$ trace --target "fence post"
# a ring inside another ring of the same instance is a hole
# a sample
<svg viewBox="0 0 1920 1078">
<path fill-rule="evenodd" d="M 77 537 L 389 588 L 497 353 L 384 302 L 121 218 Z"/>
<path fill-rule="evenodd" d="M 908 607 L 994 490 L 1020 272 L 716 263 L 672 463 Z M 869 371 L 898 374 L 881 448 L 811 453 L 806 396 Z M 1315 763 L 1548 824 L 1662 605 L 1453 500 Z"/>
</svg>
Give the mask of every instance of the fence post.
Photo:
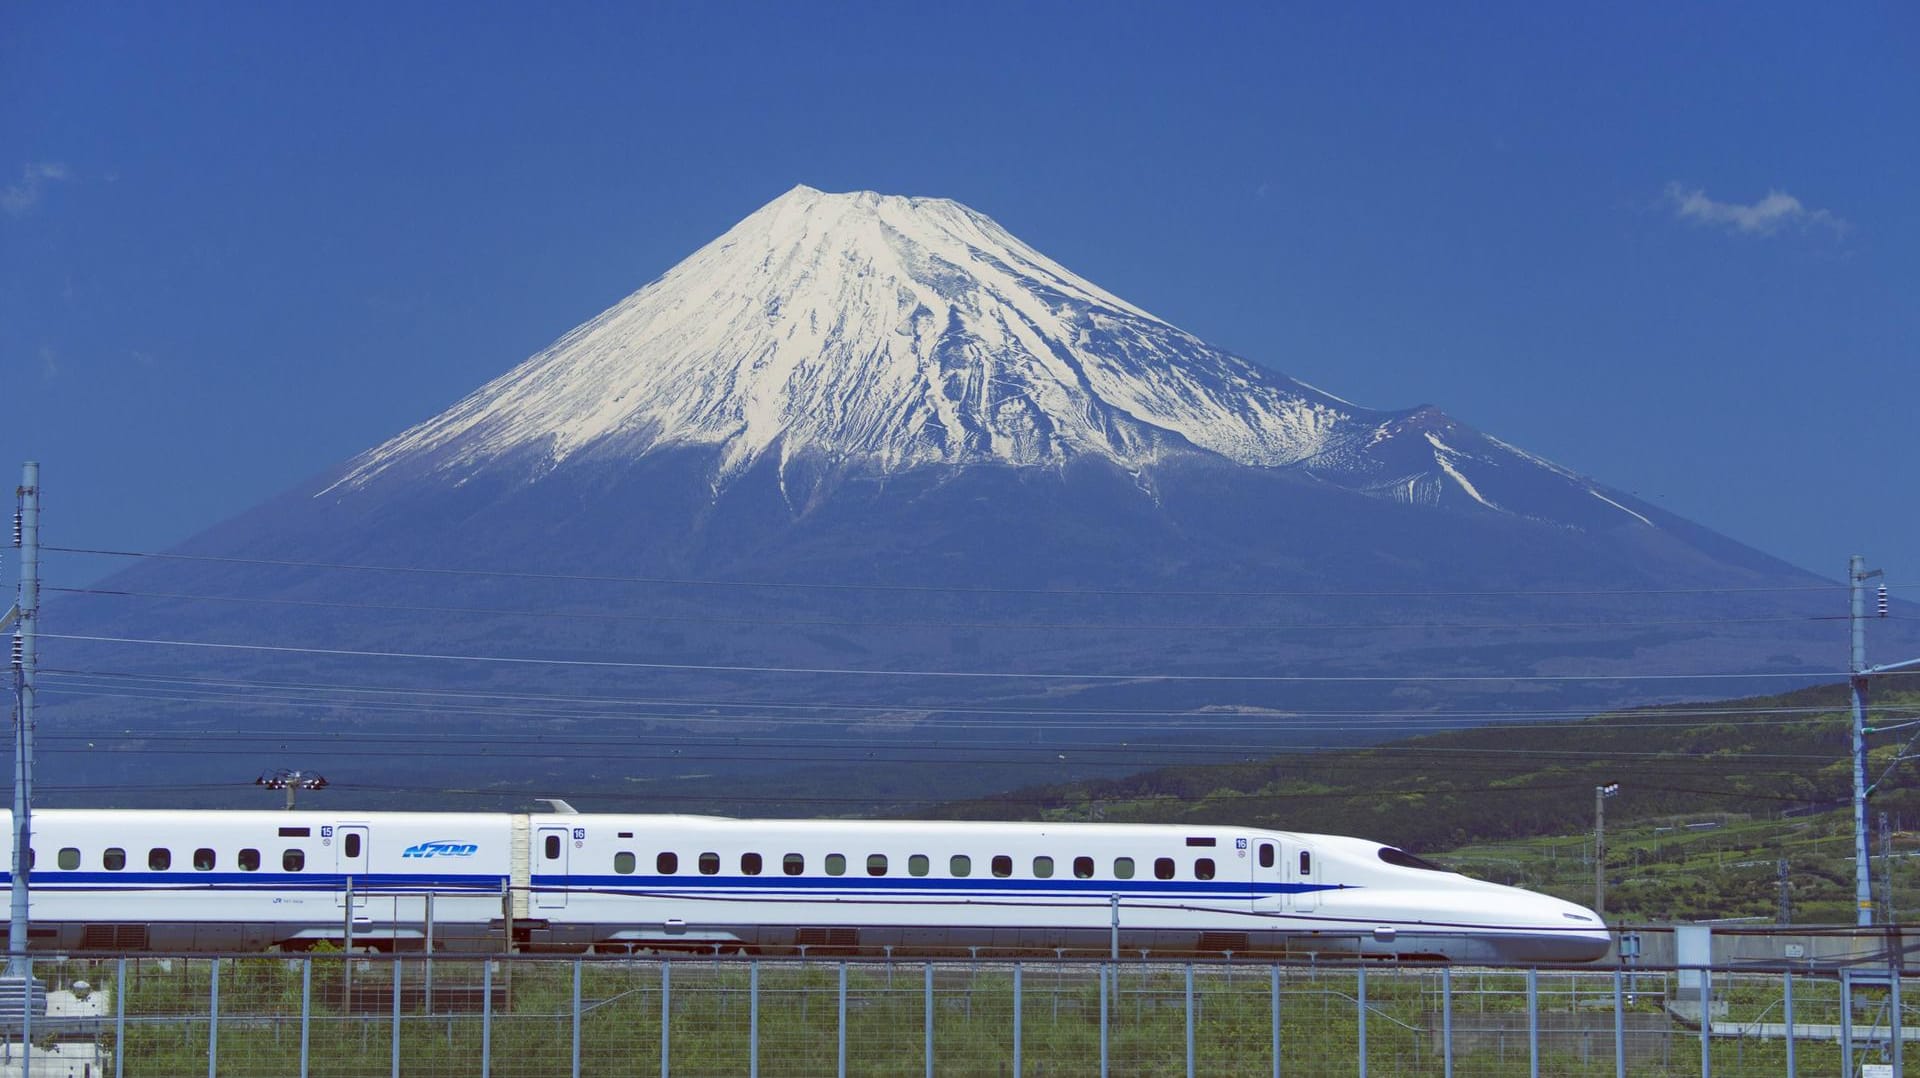
<svg viewBox="0 0 1920 1078">
<path fill-rule="evenodd" d="M 1701 969 L 1701 1001 L 1700 1024 L 1701 1078 L 1710 1078 L 1711 1070 L 1711 1046 L 1712 970 L 1704 965 Z"/>
<path fill-rule="evenodd" d="M 1281 1061 L 1281 1032 L 1282 1026 L 1280 984 L 1280 968 L 1277 962 L 1270 966 L 1270 1046 L 1273 1078 L 1280 1078 L 1282 1066 Z"/>
<path fill-rule="evenodd" d="M 1357 1011 L 1358 1071 L 1361 1078 L 1366 1078 L 1368 1071 L 1367 1046 L 1367 997 L 1366 968 L 1362 965 L 1357 968 L 1357 993 L 1356 997 Z"/>
<path fill-rule="evenodd" d="M 1451 968 L 1443 966 L 1441 970 L 1442 1006 L 1442 1032 L 1443 1072 L 1444 1078 L 1452 1078 L 1454 1067 L 1454 1055 L 1452 1025 L 1453 1011 L 1451 984 Z"/>
<path fill-rule="evenodd" d="M 1529 1052 L 1529 1073 L 1532 1078 L 1539 1078 L 1540 1054 L 1538 998 L 1538 970 L 1530 967 L 1526 970 L 1527 1025 Z"/>
<path fill-rule="evenodd" d="M 1013 1078 L 1021 1078 L 1023 1068 L 1022 1051 L 1023 1016 L 1022 995 L 1022 964 L 1016 961 L 1013 965 L 1013 1006 L 1012 1021 L 1013 1049 L 1012 1072 Z"/>
<path fill-rule="evenodd" d="M 759 964 L 756 958 L 749 964 L 749 1078 L 758 1078 L 759 1070 Z"/>
<path fill-rule="evenodd" d="M 1785 1026 L 1786 1075 L 1791 1078 L 1796 1074 L 1796 1056 L 1792 978 L 1791 968 L 1787 968 L 1783 974 L 1784 988 L 1783 1007 Z"/>
<path fill-rule="evenodd" d="M 661 965 L 660 1063 L 660 1073 L 663 1078 L 670 1076 L 670 1031 L 671 1009 L 670 961 L 662 958 Z"/>
<path fill-rule="evenodd" d="M 424 906 L 424 936 L 423 947 L 425 958 L 423 993 L 423 1008 L 426 1015 L 431 1016 L 433 1012 L 432 1000 L 433 996 L 433 965 L 432 958 L 434 939 L 434 893 L 430 890 L 425 893 Z"/>
<path fill-rule="evenodd" d="M 392 968 L 392 1000 L 391 1009 L 392 1019 L 390 1064 L 391 1078 L 401 1078 L 401 1002 L 402 980 L 401 959 L 397 951 L 390 957 Z"/>
<path fill-rule="evenodd" d="M 1890 988 L 1889 1004 L 1890 1018 L 1890 1030 L 1893 1074 L 1898 1075 L 1903 1074 L 1903 1028 L 1901 1010 L 1901 982 L 1902 968 L 1897 964 L 1890 964 L 1889 972 Z"/>
<path fill-rule="evenodd" d="M 572 964 L 571 1009 L 571 1078 L 580 1078 L 581 1072 L 582 979 L 582 960 L 576 957 Z"/>
<path fill-rule="evenodd" d="M 1624 1044 L 1625 1025 L 1624 1020 L 1624 974 L 1617 966 L 1613 974 L 1613 995 L 1616 1078 L 1626 1078 L 1626 1052 Z M 1791 1034 L 1789 1030 L 1789 1058 L 1791 1058 Z"/>
<path fill-rule="evenodd" d="M 847 988 L 848 973 L 847 963 L 842 959 L 838 968 L 837 1071 L 838 1078 L 845 1078 L 847 1071 Z"/>
<path fill-rule="evenodd" d="M 122 956 L 116 960 L 115 1015 L 115 1061 L 114 1078 L 124 1078 L 124 1061 L 127 1051 L 125 1032 L 126 957 Z"/>
<path fill-rule="evenodd" d="M 1188 962 L 1185 967 L 1185 1073 L 1188 1078 L 1195 1078 L 1195 1027 L 1193 969 L 1192 963 Z"/>
<path fill-rule="evenodd" d="M 208 1078 L 218 1078 L 217 1061 L 218 1030 L 219 1020 L 219 980 L 221 960 L 217 955 L 211 960 L 209 1029 L 208 1038 L 209 1063 L 208 1068 Z"/>
<path fill-rule="evenodd" d="M 302 968 L 300 1039 L 299 1064 L 298 1072 L 299 1078 L 309 1078 L 309 1061 L 311 1014 L 311 981 L 313 958 L 309 953 L 303 959 Z"/>
<path fill-rule="evenodd" d="M 1853 1058 L 1853 1033 L 1852 1029 L 1853 1009 L 1851 969 L 1843 967 L 1840 972 L 1841 1010 L 1842 1074 L 1851 1076 L 1856 1073 Z"/>
<path fill-rule="evenodd" d="M 1097 970 L 1099 981 L 1100 1009 L 1099 1021 L 1100 1078 L 1109 1078 L 1110 1060 L 1110 1004 L 1108 988 L 1108 980 L 1110 967 L 1108 963 L 1100 963 Z"/>
<path fill-rule="evenodd" d="M 934 1032 L 936 1012 L 934 990 L 934 965 L 929 961 L 923 965 L 924 995 L 924 1062 L 926 1078 L 934 1078 L 935 1072 Z"/>
<path fill-rule="evenodd" d="M 483 960 L 483 996 L 482 1019 L 481 1078 L 488 1078 L 490 1071 L 491 1030 L 493 1009 L 493 958 L 488 957 Z"/>
</svg>

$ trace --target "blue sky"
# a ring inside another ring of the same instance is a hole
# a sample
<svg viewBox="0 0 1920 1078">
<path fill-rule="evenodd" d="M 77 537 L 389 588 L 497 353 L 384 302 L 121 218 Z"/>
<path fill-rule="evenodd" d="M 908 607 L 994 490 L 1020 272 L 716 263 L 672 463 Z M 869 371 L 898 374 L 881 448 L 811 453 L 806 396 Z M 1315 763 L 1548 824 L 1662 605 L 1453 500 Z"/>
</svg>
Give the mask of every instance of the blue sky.
<svg viewBox="0 0 1920 1078">
<path fill-rule="evenodd" d="M 1920 581 L 1920 508 L 1911 494 L 1920 355 L 1920 9 L 1912 5 L 1363 6 L 989 5 L 4 5 L 0 24 L 0 470 L 42 461 L 52 543 L 163 548 L 429 416 L 640 285 L 792 184 L 959 198 L 1091 280 L 1216 343 L 1370 407 L 1437 404 L 1465 422 L 1807 567 L 1835 576 L 1860 551 L 1900 582 Z"/>
</svg>

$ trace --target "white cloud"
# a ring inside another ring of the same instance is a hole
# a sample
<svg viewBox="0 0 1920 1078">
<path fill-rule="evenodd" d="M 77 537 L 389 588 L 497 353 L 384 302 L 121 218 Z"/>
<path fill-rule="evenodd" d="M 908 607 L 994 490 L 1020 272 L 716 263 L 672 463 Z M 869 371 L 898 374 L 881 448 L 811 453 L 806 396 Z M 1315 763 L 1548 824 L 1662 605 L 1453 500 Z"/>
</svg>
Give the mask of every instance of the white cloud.
<svg viewBox="0 0 1920 1078">
<path fill-rule="evenodd" d="M 1771 190 L 1763 197 L 1750 204 L 1720 201 L 1710 198 L 1702 188 L 1691 188 L 1674 181 L 1666 187 L 1666 199 L 1680 218 L 1699 224 L 1722 227 L 1736 233 L 1751 235 L 1771 235 L 1786 227 L 1804 228 L 1817 226 L 1829 228 L 1839 234 L 1847 229 L 1847 223 L 1824 209 L 1809 209 L 1797 198 L 1783 191 Z"/>
<path fill-rule="evenodd" d="M 13 216 L 19 216 L 28 212 L 38 203 L 45 188 L 50 183 L 68 181 L 71 175 L 66 165 L 60 162 L 31 162 L 22 167 L 20 180 L 16 183 L 0 189 L 0 209 Z"/>
</svg>

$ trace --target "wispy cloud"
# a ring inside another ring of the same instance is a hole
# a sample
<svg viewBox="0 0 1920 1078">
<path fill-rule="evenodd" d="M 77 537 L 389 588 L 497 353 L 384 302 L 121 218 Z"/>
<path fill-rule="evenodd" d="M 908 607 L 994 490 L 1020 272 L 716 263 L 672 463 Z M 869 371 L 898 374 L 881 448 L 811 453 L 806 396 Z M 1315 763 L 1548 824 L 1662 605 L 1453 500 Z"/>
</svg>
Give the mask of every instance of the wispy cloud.
<svg viewBox="0 0 1920 1078">
<path fill-rule="evenodd" d="M 51 346 L 42 344 L 38 350 L 38 357 L 41 364 L 43 380 L 51 380 L 60 374 L 62 365 L 59 353 Z"/>
<path fill-rule="evenodd" d="M 31 210 L 40 200 L 45 189 L 49 184 L 69 180 L 71 176 L 68 167 L 62 162 L 34 162 L 23 165 L 19 181 L 0 190 L 0 209 L 13 216 L 20 216 Z"/>
<path fill-rule="evenodd" d="M 1782 190 L 1771 190 L 1763 197 L 1752 203 L 1723 202 L 1709 197 L 1703 189 L 1672 182 L 1666 187 L 1666 200 L 1679 218 L 1698 224 L 1724 228 L 1734 233 L 1761 236 L 1773 235 L 1785 228 L 1825 227 L 1841 234 L 1847 230 L 1848 224 L 1825 209 L 1810 209 L 1797 198 Z"/>
</svg>

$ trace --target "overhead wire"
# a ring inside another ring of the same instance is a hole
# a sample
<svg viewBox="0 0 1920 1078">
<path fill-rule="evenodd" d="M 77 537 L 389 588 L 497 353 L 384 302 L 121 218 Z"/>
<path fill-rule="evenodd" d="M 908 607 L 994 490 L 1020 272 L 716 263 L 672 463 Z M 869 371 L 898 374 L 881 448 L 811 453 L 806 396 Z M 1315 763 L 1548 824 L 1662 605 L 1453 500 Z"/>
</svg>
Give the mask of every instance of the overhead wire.
<svg viewBox="0 0 1920 1078">
<path fill-rule="evenodd" d="M 1672 674 L 1518 674 L 1378 675 L 1087 673 L 1018 671 L 896 670 L 837 667 L 798 667 L 746 664 L 645 662 L 633 660 L 577 659 L 528 656 L 498 656 L 369 649 L 327 648 L 109 635 L 41 632 L 41 638 L 71 641 L 357 658 L 368 658 L 718 673 L 793 674 L 819 676 L 904 677 L 1132 682 L 1291 683 L 1483 683 L 1650 682 L 1837 678 L 1849 676 L 1847 671 L 1731 672 Z"/>
<path fill-rule="evenodd" d="M 1004 595 L 1247 598 L 1305 597 L 1356 598 L 1451 598 L 1485 596 L 1640 596 L 1845 591 L 1848 585 L 1840 583 L 1632 589 L 1571 588 L 1567 589 L 1353 590 L 1302 589 L 1282 590 L 1132 589 L 1096 588 L 1034 588 L 866 582 L 810 582 L 634 575 L 557 573 L 520 570 L 408 566 L 335 562 L 45 545 L 43 551 L 84 555 L 308 569 L 583 582 L 738 588 L 790 589 L 804 591 L 852 591 Z"/>
<path fill-rule="evenodd" d="M 1369 623 L 1311 622 L 1282 623 L 1260 622 L 1166 622 L 1162 623 L 1017 621 L 978 622 L 943 620 L 809 619 L 766 617 L 730 617 L 656 613 L 629 613 L 446 606 L 168 592 L 150 592 L 92 587 L 43 586 L 43 591 L 100 597 L 133 598 L 390 612 L 526 618 L 547 618 L 636 623 L 658 622 L 820 628 L 906 628 L 979 631 L 1228 631 L 1243 632 L 1338 631 L 1515 631 L 1545 629 L 1595 630 L 1715 625 L 1798 623 L 1813 620 L 1807 615 L 1755 617 L 1578 620 L 1539 622 L 1425 622 Z"/>
</svg>

